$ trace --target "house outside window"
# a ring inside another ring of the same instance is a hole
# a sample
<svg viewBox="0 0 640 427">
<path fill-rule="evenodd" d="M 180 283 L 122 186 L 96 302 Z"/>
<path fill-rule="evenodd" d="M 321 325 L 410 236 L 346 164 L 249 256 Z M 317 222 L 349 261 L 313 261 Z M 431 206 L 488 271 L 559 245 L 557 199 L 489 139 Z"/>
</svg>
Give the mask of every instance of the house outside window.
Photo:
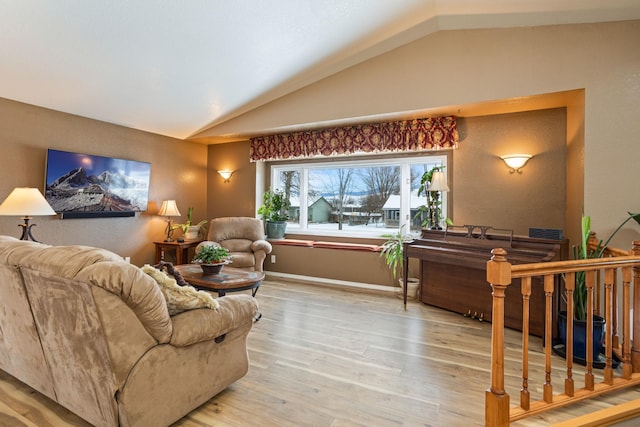
<svg viewBox="0 0 640 427">
<path fill-rule="evenodd" d="M 332 158 L 325 161 L 301 162 L 290 162 L 271 165 L 271 189 L 281 191 L 291 202 L 287 232 L 314 235 L 365 237 L 378 237 L 382 234 L 397 232 L 401 227 L 417 234 L 421 228 L 422 218 L 418 217 L 418 208 L 426 203 L 425 195 L 418 197 L 417 193 L 422 174 L 434 167 L 447 165 L 447 155 L 423 156 L 384 158 L 376 156 L 366 160 L 353 160 Z M 442 193 L 442 212 L 447 212 L 447 193 Z"/>
</svg>

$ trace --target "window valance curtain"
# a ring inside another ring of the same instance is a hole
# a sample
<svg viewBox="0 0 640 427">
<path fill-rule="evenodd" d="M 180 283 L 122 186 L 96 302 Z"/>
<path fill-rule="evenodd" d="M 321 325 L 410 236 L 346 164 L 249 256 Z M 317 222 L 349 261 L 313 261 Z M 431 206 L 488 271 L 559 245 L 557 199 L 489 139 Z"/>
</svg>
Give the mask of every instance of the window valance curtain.
<svg viewBox="0 0 640 427">
<path fill-rule="evenodd" d="M 452 148 L 457 148 L 459 138 L 455 116 L 438 117 L 347 126 L 263 136 L 251 138 L 250 161 L 288 159 L 306 157 L 340 155 L 356 153 L 369 153 L 434 150 Z"/>
</svg>

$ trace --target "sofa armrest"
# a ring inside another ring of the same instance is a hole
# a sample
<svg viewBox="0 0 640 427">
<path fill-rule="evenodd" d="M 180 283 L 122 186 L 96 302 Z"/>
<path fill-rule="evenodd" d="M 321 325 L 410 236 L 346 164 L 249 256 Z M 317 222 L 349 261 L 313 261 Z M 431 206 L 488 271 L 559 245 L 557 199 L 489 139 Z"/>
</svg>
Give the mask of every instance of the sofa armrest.
<svg viewBox="0 0 640 427">
<path fill-rule="evenodd" d="M 251 244 L 251 248 L 253 252 L 256 252 L 260 250 L 264 250 L 266 254 L 270 254 L 272 250 L 272 246 L 268 241 L 264 240 L 256 240 Z"/>
<path fill-rule="evenodd" d="M 247 323 L 253 322 L 258 312 L 258 305 L 257 300 L 247 294 L 225 296 L 217 299 L 220 307 L 216 310 L 205 308 L 185 311 L 172 317 L 173 325 L 173 333 L 169 344 L 180 347 L 186 346 L 207 340 L 211 340 L 230 332 Z"/>
</svg>

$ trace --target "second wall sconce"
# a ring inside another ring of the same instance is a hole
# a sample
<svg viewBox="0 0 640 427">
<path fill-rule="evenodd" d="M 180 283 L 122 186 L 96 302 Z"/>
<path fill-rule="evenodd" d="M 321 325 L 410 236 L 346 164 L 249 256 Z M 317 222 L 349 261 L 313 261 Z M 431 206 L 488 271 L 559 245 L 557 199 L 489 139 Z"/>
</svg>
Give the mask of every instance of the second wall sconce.
<svg viewBox="0 0 640 427">
<path fill-rule="evenodd" d="M 222 178 L 223 178 L 225 183 L 230 182 L 230 179 L 233 174 L 236 171 L 224 170 L 219 170 L 218 172 Z"/>
<path fill-rule="evenodd" d="M 524 154 L 513 154 L 511 155 L 506 155 L 500 157 L 506 164 L 509 168 L 511 173 L 517 172 L 518 173 L 522 173 L 522 168 L 526 163 L 529 159 L 533 157 L 532 155 Z"/>
</svg>

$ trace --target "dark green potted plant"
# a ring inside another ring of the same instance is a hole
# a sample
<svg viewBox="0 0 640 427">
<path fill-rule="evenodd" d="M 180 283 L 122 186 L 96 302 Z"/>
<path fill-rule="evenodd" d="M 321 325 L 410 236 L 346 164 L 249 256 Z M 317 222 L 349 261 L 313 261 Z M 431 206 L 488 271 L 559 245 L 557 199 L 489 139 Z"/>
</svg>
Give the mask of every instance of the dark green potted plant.
<svg viewBox="0 0 640 427">
<path fill-rule="evenodd" d="M 263 195 L 263 205 L 258 209 L 258 213 L 265 223 L 265 229 L 268 239 L 283 239 L 286 229 L 286 222 L 289 218 L 290 200 L 284 196 L 283 192 L 268 190 Z"/>
<path fill-rule="evenodd" d="M 200 265 L 203 271 L 203 274 L 218 274 L 226 264 L 230 263 L 230 252 L 225 248 L 214 245 L 201 245 L 198 249 L 192 261 L 192 262 Z"/>
<path fill-rule="evenodd" d="M 574 357 L 578 363 L 584 363 L 586 359 L 586 330 L 587 298 L 586 273 L 582 271 L 575 273 L 575 285 L 572 297 L 574 308 L 574 320 L 573 345 Z M 614 231 L 605 242 L 600 241 L 595 249 L 589 249 L 589 240 L 591 236 L 591 218 L 587 216 L 582 216 L 581 231 L 581 241 L 579 246 L 573 246 L 573 259 L 585 259 L 602 258 L 609 243 L 621 228 L 632 219 L 640 225 L 640 213 L 635 214 L 628 212 L 628 216 Z M 593 338 L 593 360 L 597 362 L 602 349 L 605 330 L 605 319 L 600 316 L 594 315 Z M 558 321 L 559 337 L 562 344 L 566 346 L 566 335 L 567 313 L 564 311 L 559 313 Z"/>
</svg>

